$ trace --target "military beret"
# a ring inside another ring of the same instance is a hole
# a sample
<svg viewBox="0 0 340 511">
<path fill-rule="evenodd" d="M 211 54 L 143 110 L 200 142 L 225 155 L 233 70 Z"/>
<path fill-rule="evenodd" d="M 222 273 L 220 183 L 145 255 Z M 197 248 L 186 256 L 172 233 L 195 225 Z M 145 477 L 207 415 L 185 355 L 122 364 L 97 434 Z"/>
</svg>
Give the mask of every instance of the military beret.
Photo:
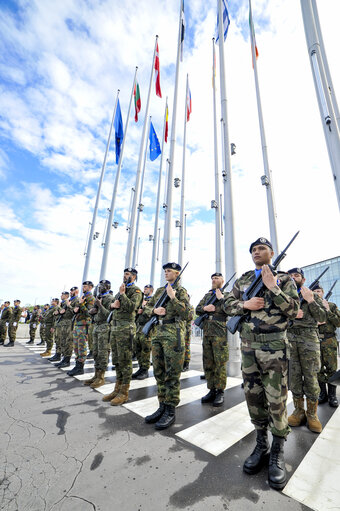
<svg viewBox="0 0 340 511">
<path fill-rule="evenodd" d="M 43 306 L 49 306 L 49 304 L 47 303 Z"/>
<path fill-rule="evenodd" d="M 222 273 L 218 272 L 216 272 L 212 274 L 211 277 L 211 278 L 216 277 L 223 277 Z"/>
<path fill-rule="evenodd" d="M 70 288 L 70 291 L 74 291 L 79 289 L 78 288 L 77 286 L 72 286 L 74 287 Z"/>
<path fill-rule="evenodd" d="M 106 284 L 111 286 L 111 282 L 107 280 L 104 279 L 99 282 L 101 284 Z"/>
<path fill-rule="evenodd" d="M 318 283 L 314 288 L 313 290 L 315 290 L 319 289 L 323 291 L 324 291 L 323 287 Z"/>
<path fill-rule="evenodd" d="M 129 267 L 127 268 L 126 269 L 125 267 L 124 272 L 128 272 L 133 274 L 136 275 L 138 274 L 138 272 L 135 268 Z"/>
<path fill-rule="evenodd" d="M 61 294 L 65 295 L 69 295 L 69 292 L 67 291 L 63 291 Z M 72 290 L 72 289 L 71 288 L 71 290 Z"/>
<path fill-rule="evenodd" d="M 296 268 L 293 268 L 289 270 L 288 271 L 289 274 L 296 273 L 300 274 L 303 278 L 304 277 L 304 273 L 302 269 L 298 267 L 294 267 Z"/>
<path fill-rule="evenodd" d="M 152 288 L 154 287 L 150 284 L 148 284 L 143 287 L 148 288 L 154 289 Z"/>
<path fill-rule="evenodd" d="M 181 266 L 178 264 L 174 262 L 169 262 L 164 265 L 163 264 L 163 269 L 171 269 L 177 271 L 181 271 Z"/>
<path fill-rule="evenodd" d="M 273 249 L 273 247 L 270 241 L 267 239 L 263 237 L 260 237 L 250 245 L 249 252 L 252 253 L 252 250 L 254 246 L 259 245 L 264 245 L 268 246 L 272 251 Z"/>
<path fill-rule="evenodd" d="M 89 285 L 93 287 L 94 286 L 92 281 L 84 281 L 82 285 Z"/>
<path fill-rule="evenodd" d="M 14 302 L 21 303 L 21 301 L 17 299 L 18 300 L 14 300 Z"/>
<path fill-rule="evenodd" d="M 53 298 L 52 301 L 55 301 L 59 303 L 59 298 Z"/>
</svg>

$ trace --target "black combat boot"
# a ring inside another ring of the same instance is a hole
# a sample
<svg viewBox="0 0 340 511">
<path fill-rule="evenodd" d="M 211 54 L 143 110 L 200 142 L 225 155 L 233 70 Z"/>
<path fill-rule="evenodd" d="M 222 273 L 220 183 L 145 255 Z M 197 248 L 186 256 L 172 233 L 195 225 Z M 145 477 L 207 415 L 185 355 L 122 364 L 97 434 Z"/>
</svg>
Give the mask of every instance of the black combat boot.
<svg viewBox="0 0 340 511">
<path fill-rule="evenodd" d="M 185 372 L 189 371 L 189 361 L 185 361 L 183 365 L 183 372 Z"/>
<path fill-rule="evenodd" d="M 214 388 L 209 390 L 208 394 L 207 394 L 201 398 L 201 402 L 204 404 L 206 403 L 210 403 L 214 401 L 216 397 L 216 388 L 215 390 Z"/>
<path fill-rule="evenodd" d="M 243 467 L 243 471 L 251 475 L 256 473 L 260 471 L 264 464 L 268 461 L 269 447 L 267 430 L 261 429 L 256 430 L 257 433 L 256 444 L 255 448 L 249 457 L 245 461 Z"/>
<path fill-rule="evenodd" d="M 34 340 L 30 339 L 32 340 L 29 340 L 27 343 L 26 341 L 26 345 L 30 345 L 34 344 Z"/>
<path fill-rule="evenodd" d="M 93 359 L 93 353 L 91 349 L 87 355 L 86 359 Z"/>
<path fill-rule="evenodd" d="M 68 357 L 64 357 L 58 364 L 55 364 L 55 367 L 60 368 L 66 367 L 70 366 L 70 356 L 66 356 Z"/>
<path fill-rule="evenodd" d="M 322 382 L 318 382 L 320 387 L 320 392 L 318 400 L 318 404 L 322 404 L 327 402 L 328 398 L 327 392 L 326 383 Z"/>
<path fill-rule="evenodd" d="M 137 377 L 136 376 L 137 380 L 143 380 L 147 378 L 148 378 L 149 374 L 148 371 L 149 370 L 145 368 L 141 368 L 141 370 Z"/>
<path fill-rule="evenodd" d="M 53 357 L 49 358 L 47 359 L 52 362 L 56 362 L 61 360 L 61 354 L 59 353 L 55 353 L 55 355 Z"/>
<path fill-rule="evenodd" d="M 4 341 L 0 341 L 0 345 L 4 345 Z"/>
<path fill-rule="evenodd" d="M 41 340 L 38 344 L 37 342 L 37 346 L 45 345 L 45 341 Z"/>
<path fill-rule="evenodd" d="M 336 395 L 336 385 L 335 385 L 328 383 L 328 401 L 330 406 L 333 407 L 338 407 L 339 405 Z"/>
<path fill-rule="evenodd" d="M 213 402 L 213 406 L 216 407 L 222 406 L 224 402 L 224 390 L 220 389 L 218 389 L 217 391 L 216 389 L 216 394 L 215 398 Z"/>
<path fill-rule="evenodd" d="M 286 438 L 273 435 L 273 440 L 271 448 L 270 455 L 268 473 L 268 481 L 270 486 L 275 489 L 279 490 L 283 489 L 286 484 L 287 478 L 286 467 L 285 467 L 283 446 Z"/>
<path fill-rule="evenodd" d="M 14 345 L 14 341 L 10 341 L 6 346 L 7 347 L 13 347 Z"/>
<path fill-rule="evenodd" d="M 66 373 L 70 376 L 73 376 L 80 375 L 84 374 L 84 363 L 80 362 L 81 361 L 76 361 L 76 363 L 74 367 L 69 371 Z"/>
<path fill-rule="evenodd" d="M 145 422 L 149 424 L 152 424 L 157 422 L 162 416 L 165 411 L 165 404 L 162 402 L 161 402 L 159 407 L 154 413 L 150 415 L 145 417 Z"/>
<path fill-rule="evenodd" d="M 132 379 L 137 379 L 137 378 L 141 373 L 143 370 L 141 366 L 136 372 L 132 374 Z"/>
<path fill-rule="evenodd" d="M 163 414 L 160 419 L 156 422 L 155 427 L 156 430 L 162 430 L 167 428 L 175 422 L 175 406 L 166 404 L 165 406 L 165 410 Z"/>
</svg>

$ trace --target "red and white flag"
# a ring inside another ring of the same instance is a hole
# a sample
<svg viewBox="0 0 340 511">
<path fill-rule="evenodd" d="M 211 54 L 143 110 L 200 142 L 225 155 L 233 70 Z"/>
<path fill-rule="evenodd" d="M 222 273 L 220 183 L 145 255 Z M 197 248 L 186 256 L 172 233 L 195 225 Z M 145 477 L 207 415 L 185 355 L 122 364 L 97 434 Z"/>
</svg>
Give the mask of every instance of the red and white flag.
<svg viewBox="0 0 340 511">
<path fill-rule="evenodd" d="M 160 84 L 160 72 L 159 55 L 159 51 L 158 44 L 157 42 L 156 50 L 154 67 L 155 71 L 155 77 L 156 95 L 159 96 L 161 98 L 162 96 Z"/>
<path fill-rule="evenodd" d="M 191 112 L 192 112 L 191 92 L 189 86 L 188 85 L 187 92 L 187 122 L 189 121 Z"/>
</svg>

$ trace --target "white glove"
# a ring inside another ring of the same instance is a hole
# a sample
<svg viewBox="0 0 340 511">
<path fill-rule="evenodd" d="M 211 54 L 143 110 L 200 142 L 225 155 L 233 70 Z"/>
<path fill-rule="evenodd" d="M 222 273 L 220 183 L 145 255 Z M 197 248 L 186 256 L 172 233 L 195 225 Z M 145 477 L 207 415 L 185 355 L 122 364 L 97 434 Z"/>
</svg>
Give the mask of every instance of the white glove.
<svg viewBox="0 0 340 511">
<path fill-rule="evenodd" d="M 36 328 L 37 325 L 34 323 L 33 326 L 33 328 Z"/>
<path fill-rule="evenodd" d="M 17 326 L 17 322 L 13 322 L 13 326 Z"/>
<path fill-rule="evenodd" d="M 8 321 L 6 324 L 6 327 L 10 326 L 9 325 Z"/>
</svg>

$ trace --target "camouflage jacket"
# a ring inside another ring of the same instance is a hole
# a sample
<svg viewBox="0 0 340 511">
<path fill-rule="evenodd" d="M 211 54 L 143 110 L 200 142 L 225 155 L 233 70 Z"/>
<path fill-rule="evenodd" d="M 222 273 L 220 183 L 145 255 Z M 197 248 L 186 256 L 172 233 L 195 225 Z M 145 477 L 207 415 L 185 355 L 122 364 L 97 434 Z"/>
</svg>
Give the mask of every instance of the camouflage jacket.
<svg viewBox="0 0 340 511">
<path fill-rule="evenodd" d="M 139 287 L 134 284 L 128 285 L 127 284 L 125 293 L 121 294 L 119 299 L 120 303 L 120 307 L 117 309 L 110 309 L 110 311 L 113 311 L 112 320 L 117 322 L 121 321 L 126 322 L 134 322 L 136 318 L 136 314 L 142 302 L 143 295 Z M 115 299 L 113 297 L 113 302 Z"/>
<path fill-rule="evenodd" d="M 165 307 L 166 311 L 165 315 L 160 317 L 160 319 L 165 320 L 177 320 L 181 322 L 181 326 L 185 329 L 185 322 L 189 319 L 190 310 L 189 297 L 185 288 L 181 286 L 178 281 L 172 288 L 176 291 L 176 295 L 173 300 L 169 300 Z M 157 301 L 161 296 L 165 290 L 165 286 L 157 289 L 157 290 L 146 306 L 142 315 L 148 320 L 153 314 L 153 310 Z"/>
<path fill-rule="evenodd" d="M 56 316 L 54 314 L 56 307 L 51 305 L 47 310 L 44 316 L 44 322 L 45 326 L 47 326 L 51 328 L 54 327 L 55 321 Z"/>
<path fill-rule="evenodd" d="M 137 331 L 140 332 L 146 323 L 148 319 L 143 313 L 139 314 L 137 312 L 136 317 L 136 319 Z M 144 301 L 145 299 L 147 303 L 144 307 L 142 304 L 139 308 L 140 308 L 144 311 L 145 308 L 149 301 L 151 300 L 152 296 L 145 297 L 145 295 L 143 299 Z"/>
<path fill-rule="evenodd" d="M 42 309 L 40 317 L 40 322 L 43 327 L 45 324 L 45 318 L 47 313 L 49 309 L 45 310 L 46 309 Z"/>
<path fill-rule="evenodd" d="M 94 306 L 97 310 L 96 314 L 93 316 L 93 320 L 95 324 L 101 324 L 106 323 L 111 310 L 109 305 L 113 302 L 114 298 L 112 295 L 107 292 L 101 297 L 102 302 L 100 306 L 94 305 Z"/>
<path fill-rule="evenodd" d="M 295 283 L 287 273 L 281 272 L 277 272 L 277 285 L 272 290 L 266 289 L 263 297 L 265 302 L 264 308 L 256 311 L 251 311 L 244 308 L 244 303 L 242 299 L 243 292 L 248 288 L 255 278 L 254 270 L 245 273 L 235 281 L 233 288 L 228 295 L 222 307 L 229 316 L 245 315 L 247 319 L 241 323 L 241 337 L 247 339 L 247 334 L 273 334 L 287 331 L 288 320 L 296 317 L 299 306 L 299 299 Z"/>
<path fill-rule="evenodd" d="M 324 306 L 320 297 L 314 292 L 314 301 L 308 304 L 304 299 L 300 307 L 303 312 L 303 317 L 299 319 L 296 318 L 290 323 L 289 328 L 313 328 L 317 329 L 318 322 L 322 322 L 326 321 L 326 310 Z"/>
<path fill-rule="evenodd" d="M 33 312 L 31 314 L 30 321 L 30 325 L 36 324 L 37 325 L 38 325 L 40 321 L 40 316 L 38 310 L 33 310 Z"/>
<path fill-rule="evenodd" d="M 214 290 L 211 289 L 208 293 L 206 293 L 199 303 L 196 308 L 196 313 L 199 317 L 204 314 L 208 314 L 209 318 L 203 321 L 203 332 L 205 335 L 218 336 L 226 336 L 226 325 L 227 315 L 223 307 L 223 299 L 216 301 L 215 306 L 216 311 L 208 313 L 204 311 L 204 307 L 206 303 L 214 294 Z M 224 299 L 226 299 L 229 293 L 225 292 L 224 295 Z M 213 319 L 214 317 L 219 319 Z"/>
<path fill-rule="evenodd" d="M 9 322 L 11 321 L 12 313 L 12 309 L 11 307 L 7 307 L 3 309 L 1 317 L 1 320 L 5 322 Z"/>
<path fill-rule="evenodd" d="M 195 314 L 195 310 L 192 304 L 189 303 L 189 308 L 188 317 L 186 321 L 186 334 L 187 338 L 190 338 L 191 335 L 192 323 Z"/>
<path fill-rule="evenodd" d="M 12 316 L 10 320 L 10 321 L 13 325 L 14 322 L 18 323 L 21 317 L 22 312 L 22 308 L 17 306 L 15 306 L 12 310 Z"/>
<path fill-rule="evenodd" d="M 85 322 L 89 323 L 91 319 L 91 315 L 89 314 L 89 310 L 94 307 L 95 301 L 95 299 L 92 293 L 88 291 L 88 292 L 81 297 L 85 299 L 83 303 L 78 303 L 77 305 L 79 308 L 75 321 L 78 322 L 87 321 Z"/>
<path fill-rule="evenodd" d="M 318 328 L 319 332 L 319 336 L 322 340 L 325 336 L 325 338 L 334 337 L 336 336 L 335 332 L 336 328 L 340 327 L 340 311 L 337 306 L 337 305 L 331 302 L 328 302 L 329 306 L 329 310 L 327 310 L 327 314 L 326 323 L 320 324 Z"/>
<path fill-rule="evenodd" d="M 72 321 L 74 317 L 73 309 L 77 306 L 78 306 L 79 298 L 75 296 L 76 297 L 72 297 L 69 301 L 71 303 L 67 306 L 66 301 L 62 301 L 60 305 L 59 305 L 57 309 L 58 313 L 56 316 L 56 326 L 60 325 L 63 322 L 68 322 L 68 323 L 72 322 Z M 62 313 L 61 313 L 62 308 L 66 312 Z"/>
</svg>

